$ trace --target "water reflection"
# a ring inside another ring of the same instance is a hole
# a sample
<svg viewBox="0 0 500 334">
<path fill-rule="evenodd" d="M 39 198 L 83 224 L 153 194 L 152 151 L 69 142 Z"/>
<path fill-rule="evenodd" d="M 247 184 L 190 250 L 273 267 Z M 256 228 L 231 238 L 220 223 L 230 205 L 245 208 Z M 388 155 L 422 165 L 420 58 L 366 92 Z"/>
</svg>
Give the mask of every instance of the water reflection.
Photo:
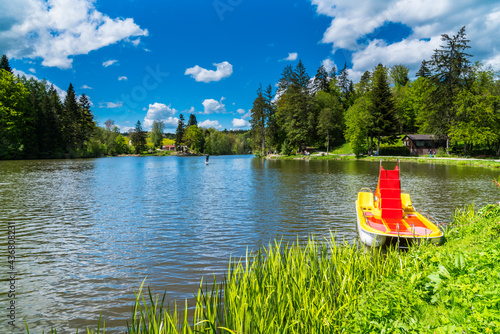
<svg viewBox="0 0 500 334">
<path fill-rule="evenodd" d="M 341 239 L 353 240 L 356 236 L 354 201 L 358 190 L 363 187 L 376 188 L 379 162 L 337 161 L 282 161 L 253 159 L 248 156 L 212 157 L 210 165 L 205 165 L 203 157 L 130 157 L 89 160 L 22 161 L 0 162 L 0 257 L 7 258 L 6 225 L 15 221 L 17 234 L 17 317 L 18 331 L 23 332 L 23 320 L 26 316 L 33 332 L 40 332 L 54 326 L 63 331 L 95 325 L 101 311 L 110 333 L 122 328 L 129 317 L 135 291 L 144 279 L 154 292 L 167 291 L 168 300 L 181 300 L 192 297 L 202 277 L 222 276 L 230 256 L 238 257 L 276 238 L 282 238 L 286 241 L 304 240 L 311 234 L 326 236 L 333 232 Z M 447 165 L 402 163 L 401 169 L 402 187 L 409 191 L 415 206 L 425 210 L 440 221 L 448 221 L 455 207 L 474 201 L 478 205 L 498 201 L 498 192 L 491 185 L 491 179 L 499 172 L 486 169 Z M 0 275 L 0 308 L 5 309 L 8 304 L 5 260 Z M 5 321 L 0 324 L 0 332 L 11 331 Z"/>
</svg>

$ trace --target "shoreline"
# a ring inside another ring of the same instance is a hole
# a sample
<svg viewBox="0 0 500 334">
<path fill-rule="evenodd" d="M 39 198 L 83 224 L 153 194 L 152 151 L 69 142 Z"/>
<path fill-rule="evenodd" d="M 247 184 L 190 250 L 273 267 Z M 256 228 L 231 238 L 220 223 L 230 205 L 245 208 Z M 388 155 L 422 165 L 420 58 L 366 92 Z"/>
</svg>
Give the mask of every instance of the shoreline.
<svg viewBox="0 0 500 334">
<path fill-rule="evenodd" d="M 356 158 L 354 154 L 336 154 L 316 153 L 308 156 L 296 155 L 285 156 L 276 154 L 269 155 L 263 158 L 270 160 L 346 160 L 369 161 L 397 161 L 397 160 L 410 162 L 425 163 L 429 163 L 450 164 L 477 167 L 483 167 L 500 169 L 500 159 L 493 158 L 491 159 L 467 158 L 451 157 L 432 157 L 420 156 L 416 157 L 400 156 L 378 156 L 360 157 Z"/>
</svg>

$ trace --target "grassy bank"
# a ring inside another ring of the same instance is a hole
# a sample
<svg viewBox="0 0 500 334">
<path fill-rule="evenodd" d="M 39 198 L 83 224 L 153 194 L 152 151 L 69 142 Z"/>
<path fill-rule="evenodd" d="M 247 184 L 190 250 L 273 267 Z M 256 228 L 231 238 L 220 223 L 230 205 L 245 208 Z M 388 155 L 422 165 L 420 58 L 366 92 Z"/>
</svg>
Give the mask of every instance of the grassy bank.
<svg viewBox="0 0 500 334">
<path fill-rule="evenodd" d="M 385 253 L 346 243 L 337 245 L 332 237 L 322 241 L 311 237 L 307 243 L 289 245 L 277 242 L 266 247 L 240 261 L 231 261 L 225 282 L 200 285 L 194 317 L 179 311 L 176 305 L 170 305 L 140 289 L 127 333 L 500 333 L 500 205 L 487 206 L 476 212 L 473 206 L 458 210 L 445 234 L 446 242 L 442 246 L 424 245 L 402 252 L 389 248 Z"/>
</svg>

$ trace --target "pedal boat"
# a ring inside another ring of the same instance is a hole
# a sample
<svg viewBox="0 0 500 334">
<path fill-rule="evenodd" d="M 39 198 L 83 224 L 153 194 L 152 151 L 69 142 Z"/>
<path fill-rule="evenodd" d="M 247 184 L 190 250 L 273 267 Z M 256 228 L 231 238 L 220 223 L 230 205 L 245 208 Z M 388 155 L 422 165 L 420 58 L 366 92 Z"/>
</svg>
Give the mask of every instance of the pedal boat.
<svg viewBox="0 0 500 334">
<path fill-rule="evenodd" d="M 380 163 L 379 179 L 375 193 L 368 188 L 362 188 L 358 194 L 356 203 L 357 217 L 357 228 L 361 240 L 365 245 L 373 247 L 379 247 L 387 243 L 396 241 L 399 248 L 406 248 L 412 243 L 419 243 L 425 240 L 429 242 L 438 243 L 443 234 L 436 224 L 433 223 L 419 212 L 416 211 L 412 205 L 410 195 L 405 191 L 401 192 L 401 184 L 399 176 L 399 160 L 395 170 L 385 170 Z"/>
</svg>

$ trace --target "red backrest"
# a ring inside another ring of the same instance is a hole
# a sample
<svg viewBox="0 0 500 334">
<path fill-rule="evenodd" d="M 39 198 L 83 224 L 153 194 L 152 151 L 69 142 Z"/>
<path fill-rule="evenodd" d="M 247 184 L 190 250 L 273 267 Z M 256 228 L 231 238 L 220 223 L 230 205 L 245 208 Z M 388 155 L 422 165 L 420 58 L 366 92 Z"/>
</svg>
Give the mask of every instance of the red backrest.
<svg viewBox="0 0 500 334">
<path fill-rule="evenodd" d="M 381 165 L 378 184 L 376 194 L 379 199 L 382 219 L 403 219 L 403 213 L 401 199 L 401 191 L 398 166 L 393 170 L 385 170 Z"/>
</svg>

